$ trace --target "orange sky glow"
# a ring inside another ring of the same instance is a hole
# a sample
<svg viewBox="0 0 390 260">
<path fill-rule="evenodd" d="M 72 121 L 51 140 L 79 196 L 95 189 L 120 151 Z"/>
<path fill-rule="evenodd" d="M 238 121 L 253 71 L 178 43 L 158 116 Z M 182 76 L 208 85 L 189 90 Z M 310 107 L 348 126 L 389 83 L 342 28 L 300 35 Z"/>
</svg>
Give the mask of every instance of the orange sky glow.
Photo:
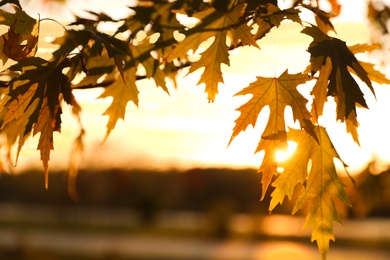
<svg viewBox="0 0 390 260">
<path fill-rule="evenodd" d="M 311 40 L 308 36 L 297 33 L 303 28 L 296 24 L 285 23 L 277 30 L 272 30 L 267 37 L 259 42 L 262 51 L 247 47 L 232 52 L 230 56 L 230 67 L 223 67 L 225 84 L 220 86 L 220 92 L 214 103 L 208 103 L 203 85 L 196 86 L 201 71 L 187 76 L 185 70 L 178 81 L 178 90 L 169 84 L 170 96 L 155 87 L 151 81 L 141 80 L 138 85 L 140 92 L 140 103 L 137 109 L 134 104 L 128 103 L 125 121 L 120 121 L 105 143 L 101 143 L 105 137 L 107 117 L 101 115 L 110 103 L 111 99 L 95 99 L 102 93 L 102 89 L 74 91 L 76 98 L 83 108 L 82 116 L 83 124 L 87 131 L 85 139 L 86 148 L 81 167 L 108 168 L 114 167 L 129 168 L 151 168 L 160 169 L 202 167 L 248 167 L 259 168 L 263 153 L 254 154 L 268 116 L 266 109 L 262 110 L 255 128 L 249 128 L 241 134 L 227 147 L 235 120 L 239 114 L 236 110 L 248 97 L 233 97 L 234 94 L 254 80 L 256 76 L 277 77 L 288 68 L 290 73 L 301 71 L 308 65 L 309 55 L 306 49 Z M 361 125 L 359 131 L 361 146 L 356 145 L 350 136 L 345 133 L 345 125 L 335 122 L 335 107 L 331 99 L 320 123 L 327 128 L 334 144 L 344 162 L 349 166 L 349 172 L 353 173 L 362 169 L 371 160 L 378 159 L 381 167 L 386 167 L 390 159 L 390 126 L 384 117 L 385 111 L 390 111 L 390 90 L 388 86 L 374 85 L 377 96 L 376 100 L 362 83 L 362 88 L 370 110 L 358 109 L 358 119 Z M 54 147 L 49 164 L 51 168 L 67 169 L 72 141 L 78 133 L 77 121 L 70 115 L 70 108 L 64 107 L 62 133 L 55 134 Z M 353 19 L 353 23 L 346 23 L 341 20 L 336 23 L 337 36 L 351 45 L 368 41 L 368 28 L 360 21 Z M 39 153 L 36 149 L 37 138 L 32 138 L 23 149 L 17 166 L 13 171 L 22 171 L 29 168 L 41 168 Z M 310 100 L 310 85 L 303 85 L 298 88 Z M 42 32 L 47 28 L 51 32 L 53 24 L 42 23 Z M 290 119 L 289 126 L 295 124 Z"/>
</svg>

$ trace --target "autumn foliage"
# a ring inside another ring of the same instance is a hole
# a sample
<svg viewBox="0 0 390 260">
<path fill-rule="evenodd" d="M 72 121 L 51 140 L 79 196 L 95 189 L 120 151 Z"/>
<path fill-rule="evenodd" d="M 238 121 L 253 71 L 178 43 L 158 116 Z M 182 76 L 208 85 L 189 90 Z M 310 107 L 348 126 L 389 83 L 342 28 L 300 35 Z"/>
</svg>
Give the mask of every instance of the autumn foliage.
<svg viewBox="0 0 390 260">
<path fill-rule="evenodd" d="M 302 33 L 311 37 L 312 41 L 306 50 L 310 53 L 307 70 L 291 75 L 286 69 L 282 74 L 269 78 L 258 75 L 256 80 L 240 90 L 236 95 L 249 95 L 250 99 L 236 109 L 241 113 L 235 122 L 230 142 L 250 126 L 255 126 L 260 112 L 267 106 L 271 111 L 264 130 L 259 136 L 256 152 L 264 152 L 264 157 L 259 169 L 262 174 L 262 198 L 271 184 L 272 188 L 270 212 L 287 197 L 292 200 L 294 191 L 298 194 L 292 214 L 308 205 L 305 227 L 312 227 L 312 240 L 317 242 L 320 253 L 324 259 L 329 248 L 329 241 L 333 239 L 333 222 L 340 222 L 334 203 L 335 198 L 350 206 L 348 197 L 334 165 L 334 159 L 342 160 L 335 149 L 324 125 L 320 125 L 318 120 L 328 99 L 333 99 L 337 105 L 335 119 L 345 123 L 347 132 L 351 134 L 355 142 L 359 142 L 358 133 L 357 106 L 368 108 L 361 88 L 364 84 L 375 95 L 372 81 L 389 84 L 389 80 L 369 63 L 359 61 L 354 54 L 371 51 L 377 47 L 363 43 L 359 45 L 349 46 L 341 39 L 329 36 L 329 32 L 336 31 L 330 19 L 340 13 L 340 6 L 336 0 L 328 0 L 332 10 L 325 12 L 317 1 L 293 1 L 290 7 L 280 9 L 275 1 L 259 0 L 205 1 L 199 0 L 155 1 L 139 0 L 135 6 L 130 6 L 134 13 L 122 19 L 115 19 L 103 13 L 90 13 L 93 18 L 76 17 L 74 22 L 65 26 L 63 35 L 52 42 L 59 46 L 52 54 L 52 58 L 48 60 L 36 56 L 38 48 L 39 26 L 41 22 L 55 22 L 47 18 L 36 20 L 24 12 L 18 1 L 0 1 L 4 5 L 12 7 L 13 11 L 0 10 L 0 24 L 7 26 L 9 30 L 0 37 L 0 56 L 2 63 L 3 88 L 0 106 L 1 134 L 7 137 L 8 147 L 17 146 L 18 153 L 23 149 L 24 141 L 32 135 L 39 135 L 38 147 L 45 172 L 47 187 L 50 155 L 54 142 L 53 133 L 61 130 L 61 117 L 63 104 L 71 105 L 77 117 L 80 108 L 72 91 L 76 89 L 104 87 L 104 91 L 99 98 L 112 97 L 112 102 L 103 114 L 108 117 L 106 139 L 120 118 L 124 120 L 127 104 L 131 102 L 137 105 L 139 101 L 137 81 L 147 78 L 153 80 L 156 86 L 168 93 L 166 79 L 175 81 L 178 71 L 185 70 L 189 73 L 202 70 L 198 85 L 204 86 L 209 102 L 214 101 L 224 80 L 221 64 L 230 65 L 229 52 L 247 45 L 261 51 L 262 40 L 273 29 L 277 30 L 282 22 L 292 22 L 302 25 Z M 278 162 L 275 156 L 276 152 L 287 148 L 289 140 L 298 144 L 293 156 L 283 162 Z M 286 125 L 285 108 L 291 106 L 292 116 L 300 127 L 294 129 Z M 310 24 L 300 19 L 302 9 L 310 10 L 315 18 L 316 24 Z M 312 82 L 310 101 L 298 91 L 297 86 Z M 118 25 L 115 32 L 100 31 L 99 25 L 106 22 L 113 22 Z M 201 52 L 198 61 L 192 61 L 191 56 L 207 41 L 211 43 Z M 82 137 L 85 131 L 80 127 L 80 135 L 76 140 L 76 149 L 82 150 Z M 185 23 L 183 17 L 191 17 L 198 22 L 190 24 Z M 76 165 L 71 165 L 71 172 L 75 172 Z"/>
</svg>

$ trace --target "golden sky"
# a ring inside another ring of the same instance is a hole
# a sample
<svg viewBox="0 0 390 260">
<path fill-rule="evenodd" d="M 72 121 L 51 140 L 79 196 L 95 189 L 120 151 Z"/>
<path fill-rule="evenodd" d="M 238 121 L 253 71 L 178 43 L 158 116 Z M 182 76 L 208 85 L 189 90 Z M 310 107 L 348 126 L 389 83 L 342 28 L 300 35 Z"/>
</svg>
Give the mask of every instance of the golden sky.
<svg viewBox="0 0 390 260">
<path fill-rule="evenodd" d="M 225 85 L 220 87 L 220 92 L 214 103 L 208 103 L 203 86 L 196 86 L 199 76 L 199 72 L 180 78 L 178 90 L 170 86 L 171 96 L 156 88 L 152 82 L 145 80 L 139 82 L 140 98 L 139 109 L 129 102 L 124 123 L 120 120 L 106 142 L 102 144 L 105 134 L 105 127 L 108 118 L 101 115 L 110 103 L 109 99 L 96 99 L 102 90 L 75 91 L 76 98 L 83 108 L 82 117 L 87 133 L 85 140 L 86 149 L 81 167 L 124 167 L 128 168 L 147 167 L 162 169 L 174 167 L 183 168 L 203 166 L 250 167 L 258 168 L 261 162 L 262 154 L 253 154 L 256 148 L 267 117 L 266 109 L 261 113 L 255 130 L 250 128 L 241 134 L 227 147 L 238 112 L 234 110 L 245 101 L 247 97 L 233 97 L 234 94 L 254 80 L 256 76 L 270 77 L 279 76 L 287 67 L 290 73 L 301 71 L 308 65 L 309 54 L 306 50 L 311 38 L 298 32 L 302 29 L 299 25 L 286 23 L 277 30 L 273 30 L 266 38 L 259 42 L 262 51 L 247 47 L 231 53 L 231 67 L 223 67 Z M 375 86 L 377 100 L 363 87 L 370 110 L 358 110 L 358 119 L 361 124 L 359 131 L 361 147 L 357 146 L 345 132 L 345 126 L 334 121 L 334 108 L 331 103 L 323 120 L 339 153 L 352 172 L 360 170 L 369 161 L 376 157 L 386 164 L 390 159 L 390 127 L 383 118 L 384 111 L 390 111 L 389 102 L 390 94 L 387 86 Z M 78 125 L 65 106 L 63 118 L 62 133 L 55 135 L 54 146 L 50 162 L 51 167 L 67 168 L 68 160 L 73 138 L 77 135 Z M 337 36 L 351 45 L 368 40 L 368 30 L 363 22 L 354 20 L 353 23 L 336 23 Z M 35 167 L 40 168 L 41 164 L 36 146 L 37 142 L 33 137 L 25 146 L 21 154 L 16 172 L 28 168 Z M 59 30 L 58 25 L 45 22 L 41 27 L 41 31 L 54 32 Z M 300 90 L 307 95 L 311 86 L 302 86 Z"/>
</svg>

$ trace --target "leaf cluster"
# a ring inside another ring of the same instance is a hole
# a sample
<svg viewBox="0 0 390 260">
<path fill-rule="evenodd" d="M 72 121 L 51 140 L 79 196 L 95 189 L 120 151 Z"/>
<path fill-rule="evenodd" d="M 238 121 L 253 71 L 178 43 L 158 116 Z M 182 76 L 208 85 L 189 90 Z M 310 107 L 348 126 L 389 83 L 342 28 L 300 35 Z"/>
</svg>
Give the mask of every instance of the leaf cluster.
<svg viewBox="0 0 390 260">
<path fill-rule="evenodd" d="M 264 130 L 259 137 L 257 151 L 265 154 L 259 170 L 262 174 L 263 198 L 270 184 L 273 188 L 270 211 L 287 197 L 291 200 L 294 192 L 299 192 L 293 214 L 308 204 L 308 211 L 305 227 L 312 227 L 312 240 L 316 240 L 321 254 L 325 259 L 333 233 L 333 222 L 340 222 L 333 201 L 337 198 L 349 205 L 348 197 L 335 169 L 334 158 L 341 161 L 324 126 L 318 123 L 327 99 L 333 98 L 337 105 L 335 119 L 345 123 L 347 132 L 351 133 L 355 141 L 359 143 L 357 131 L 357 107 L 368 107 L 360 85 L 366 85 L 375 96 L 372 81 L 389 84 L 389 80 L 371 64 L 359 61 L 355 53 L 371 51 L 374 47 L 367 45 L 348 46 L 340 39 L 329 36 L 329 32 L 336 31 L 330 19 L 339 14 L 340 6 L 336 0 L 327 0 L 333 11 L 325 12 L 317 1 L 294 1 L 291 6 L 283 9 L 277 6 L 277 1 L 259 0 L 204 1 L 200 0 L 139 0 L 136 5 L 128 7 L 134 12 L 124 18 L 115 18 L 103 13 L 90 12 L 90 18 L 75 17 L 74 21 L 64 28 L 64 34 L 51 42 L 59 46 L 48 60 L 36 56 L 38 48 L 39 24 L 50 19 L 36 20 L 24 12 L 18 1 L 1 1 L 0 4 L 12 5 L 14 13 L 0 9 L 0 24 L 7 26 L 9 31 L 0 37 L 0 57 L 3 63 L 2 75 L 10 79 L 2 82 L 3 90 L 0 106 L 1 124 L 1 134 L 7 136 L 9 148 L 18 142 L 18 153 L 29 135 L 40 134 L 38 146 L 45 171 L 47 187 L 50 152 L 54 146 L 53 132 L 60 132 L 62 108 L 64 104 L 72 106 L 77 117 L 80 109 L 72 90 L 103 87 L 104 91 L 99 98 L 113 98 L 103 115 L 108 116 L 106 139 L 120 118 L 124 120 L 127 104 L 132 103 L 138 107 L 139 99 L 138 81 L 146 78 L 151 80 L 168 94 L 167 79 L 175 82 L 178 71 L 186 69 L 188 74 L 201 70 L 198 85 L 203 85 L 209 102 L 213 102 L 224 82 L 222 65 L 230 65 L 230 51 L 248 46 L 261 51 L 262 39 L 284 22 L 293 22 L 302 25 L 302 33 L 313 38 L 307 49 L 310 54 L 307 70 L 291 75 L 287 70 L 279 76 L 269 78 L 257 75 L 257 79 L 248 86 L 244 86 L 236 95 L 251 95 L 250 99 L 237 109 L 240 113 L 235 122 L 230 142 L 250 125 L 255 126 L 259 115 L 265 106 L 270 108 L 270 114 Z M 281 163 L 276 160 L 276 153 L 287 148 L 289 142 L 296 142 L 297 148 L 292 157 Z M 308 24 L 301 20 L 301 9 L 309 10 L 315 16 L 316 24 Z M 301 94 L 296 87 L 313 82 L 310 101 Z M 299 127 L 293 128 L 287 126 L 285 116 L 286 107 L 291 107 L 292 117 Z M 80 122 L 80 135 L 75 139 L 77 154 L 82 150 L 82 139 L 84 132 Z M 113 23 L 117 29 L 109 32 L 100 30 L 103 23 Z M 194 53 L 200 53 L 200 58 L 194 62 L 192 58 Z M 191 18 L 197 22 L 187 23 L 183 17 Z M 71 172 L 77 172 L 73 164 Z"/>
</svg>

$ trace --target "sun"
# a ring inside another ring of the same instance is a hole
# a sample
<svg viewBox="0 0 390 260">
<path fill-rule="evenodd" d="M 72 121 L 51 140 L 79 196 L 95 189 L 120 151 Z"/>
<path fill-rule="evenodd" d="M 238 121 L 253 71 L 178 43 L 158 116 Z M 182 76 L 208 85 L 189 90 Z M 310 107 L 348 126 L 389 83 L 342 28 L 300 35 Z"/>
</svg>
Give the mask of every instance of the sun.
<svg viewBox="0 0 390 260">
<path fill-rule="evenodd" d="M 278 162 L 282 162 L 286 160 L 291 157 L 296 149 L 297 145 L 298 144 L 292 141 L 288 141 L 288 143 L 287 150 L 285 151 L 281 150 L 277 150 L 275 155 L 277 163 Z"/>
</svg>

